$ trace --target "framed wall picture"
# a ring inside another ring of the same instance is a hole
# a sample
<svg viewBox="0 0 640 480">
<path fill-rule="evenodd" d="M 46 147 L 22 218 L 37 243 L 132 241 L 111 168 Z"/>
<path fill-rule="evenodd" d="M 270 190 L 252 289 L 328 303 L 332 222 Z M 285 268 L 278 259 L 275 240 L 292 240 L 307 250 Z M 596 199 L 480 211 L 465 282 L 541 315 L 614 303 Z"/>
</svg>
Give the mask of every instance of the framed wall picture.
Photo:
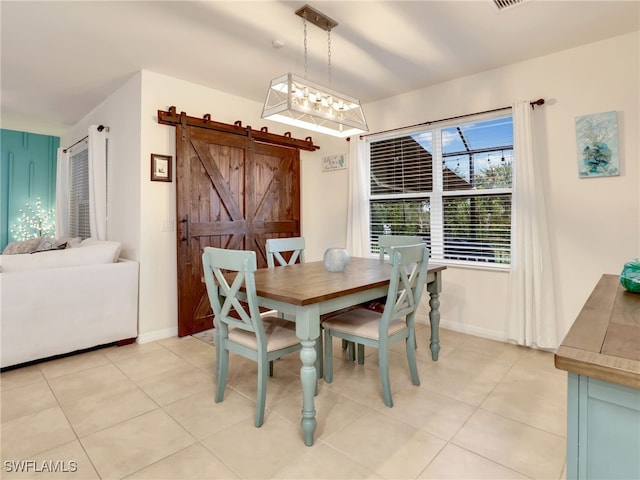
<svg viewBox="0 0 640 480">
<path fill-rule="evenodd" d="M 346 167 L 345 156 L 344 154 L 337 154 L 323 157 L 322 162 L 322 171 L 325 172 L 348 168 Z"/>
<path fill-rule="evenodd" d="M 616 111 L 600 113 L 576 117 L 576 131 L 579 178 L 585 178 L 620 175 Z"/>
<path fill-rule="evenodd" d="M 172 156 L 166 155 L 155 154 L 151 154 L 151 181 L 172 182 Z"/>
</svg>

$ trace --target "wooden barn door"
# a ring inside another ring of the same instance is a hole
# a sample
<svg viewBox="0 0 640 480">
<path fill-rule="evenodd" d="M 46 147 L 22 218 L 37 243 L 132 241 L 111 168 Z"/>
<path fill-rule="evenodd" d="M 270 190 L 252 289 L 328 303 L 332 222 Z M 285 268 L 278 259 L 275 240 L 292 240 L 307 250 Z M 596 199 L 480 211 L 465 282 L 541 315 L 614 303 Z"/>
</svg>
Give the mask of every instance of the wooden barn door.
<svg viewBox="0 0 640 480">
<path fill-rule="evenodd" d="M 178 239 L 178 332 L 180 337 L 213 327 L 212 316 L 203 278 L 201 256 L 205 246 L 257 251 L 258 267 L 266 267 L 265 244 L 267 238 L 295 236 L 300 235 L 300 180 L 299 149 L 259 143 L 248 137 L 182 124 L 176 130 L 176 163 Z"/>
</svg>

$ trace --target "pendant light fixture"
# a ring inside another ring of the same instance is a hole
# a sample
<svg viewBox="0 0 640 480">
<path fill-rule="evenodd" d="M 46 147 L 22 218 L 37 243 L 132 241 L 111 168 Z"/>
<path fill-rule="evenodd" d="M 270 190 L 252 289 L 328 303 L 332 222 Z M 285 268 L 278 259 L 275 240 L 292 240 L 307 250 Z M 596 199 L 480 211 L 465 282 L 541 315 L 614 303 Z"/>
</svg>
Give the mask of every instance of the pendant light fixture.
<svg viewBox="0 0 640 480">
<path fill-rule="evenodd" d="M 310 6 L 306 5 L 294 12 L 303 19 L 304 31 L 304 78 L 289 72 L 271 81 L 262 113 L 262 118 L 272 120 L 318 132 L 340 137 L 347 137 L 351 135 L 367 132 L 368 128 L 359 100 L 307 79 L 307 21 L 328 32 L 328 63 L 329 81 L 331 81 L 331 31 L 338 23 Z"/>
</svg>

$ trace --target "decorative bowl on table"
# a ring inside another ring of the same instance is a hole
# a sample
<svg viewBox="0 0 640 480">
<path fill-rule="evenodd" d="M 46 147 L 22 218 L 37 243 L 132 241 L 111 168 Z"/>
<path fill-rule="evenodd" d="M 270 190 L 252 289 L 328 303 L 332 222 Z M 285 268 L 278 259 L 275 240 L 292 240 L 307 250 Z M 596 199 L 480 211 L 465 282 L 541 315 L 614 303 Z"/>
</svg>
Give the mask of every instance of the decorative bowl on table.
<svg viewBox="0 0 640 480">
<path fill-rule="evenodd" d="M 636 258 L 626 263 L 625 264 L 620 275 L 620 282 L 623 287 L 630 292 L 635 293 L 640 293 L 640 258 Z"/>
<path fill-rule="evenodd" d="M 345 270 L 349 263 L 350 259 L 349 253 L 346 249 L 342 248 L 328 248 L 325 252 L 323 258 L 323 262 L 328 271 L 333 272 L 341 272 Z"/>
</svg>

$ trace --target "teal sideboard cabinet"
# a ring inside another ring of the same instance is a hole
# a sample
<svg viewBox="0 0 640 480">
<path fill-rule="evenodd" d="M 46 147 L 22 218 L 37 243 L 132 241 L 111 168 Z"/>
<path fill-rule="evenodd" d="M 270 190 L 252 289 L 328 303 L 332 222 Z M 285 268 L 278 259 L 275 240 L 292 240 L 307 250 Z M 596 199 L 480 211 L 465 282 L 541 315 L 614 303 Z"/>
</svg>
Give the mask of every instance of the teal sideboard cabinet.
<svg viewBox="0 0 640 480">
<path fill-rule="evenodd" d="M 581 479 L 640 480 L 640 294 L 629 293 L 621 286 L 617 275 L 603 275 L 594 289 L 555 355 L 555 367 L 568 372 L 567 438 L 567 461 L 566 480 Z"/>
</svg>

